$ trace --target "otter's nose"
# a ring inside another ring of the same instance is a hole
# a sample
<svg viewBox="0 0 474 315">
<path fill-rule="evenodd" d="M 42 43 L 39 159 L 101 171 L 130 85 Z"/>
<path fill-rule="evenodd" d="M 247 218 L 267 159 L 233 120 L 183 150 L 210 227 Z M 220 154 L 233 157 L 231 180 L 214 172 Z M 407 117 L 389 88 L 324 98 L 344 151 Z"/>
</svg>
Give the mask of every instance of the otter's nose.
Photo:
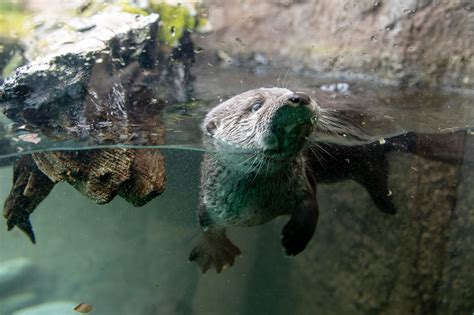
<svg viewBox="0 0 474 315">
<path fill-rule="evenodd" d="M 308 105 L 311 103 L 311 99 L 310 98 L 307 94 L 300 92 L 296 92 L 289 96 L 288 100 L 294 104 L 297 105 L 302 105 L 300 106 Z"/>
</svg>

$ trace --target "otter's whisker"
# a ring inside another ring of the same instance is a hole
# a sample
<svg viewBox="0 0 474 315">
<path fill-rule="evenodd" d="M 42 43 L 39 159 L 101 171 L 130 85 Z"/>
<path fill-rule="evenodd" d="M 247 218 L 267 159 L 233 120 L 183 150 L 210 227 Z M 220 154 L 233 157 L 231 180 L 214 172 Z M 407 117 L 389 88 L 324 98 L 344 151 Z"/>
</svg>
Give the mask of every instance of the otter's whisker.
<svg viewBox="0 0 474 315">
<path fill-rule="evenodd" d="M 298 90 L 302 82 L 303 81 L 299 80 L 296 82 L 295 89 Z"/>
<path fill-rule="evenodd" d="M 278 76 L 276 80 L 277 86 L 278 86 L 282 85 L 280 84 L 282 72 L 279 72 Z"/>
<path fill-rule="evenodd" d="M 269 160 L 266 156 L 265 158 L 266 160 L 265 165 L 266 163 L 265 178 L 267 178 L 269 170 L 270 164 L 268 160 Z"/>
<path fill-rule="evenodd" d="M 290 69 L 288 69 L 285 74 L 284 78 L 283 79 L 283 88 L 288 88 L 286 78 L 287 80 L 287 77 L 289 73 Z"/>
<path fill-rule="evenodd" d="M 255 157 L 257 153 L 252 153 L 254 154 L 251 154 L 249 158 L 245 159 L 245 160 L 238 163 L 237 165 L 239 166 L 243 165 L 242 166 L 246 164 L 244 163 L 248 163 L 247 162 Z"/>
<path fill-rule="evenodd" d="M 257 167 L 257 171 L 255 173 L 257 177 L 257 174 L 259 174 L 261 170 L 266 163 L 266 158 L 264 155 L 260 157 L 259 163 Z"/>
<path fill-rule="evenodd" d="M 325 153 L 329 157 L 334 159 L 334 156 L 319 144 L 317 143 L 313 143 L 314 147 L 313 147 L 316 151 Z"/>
<path fill-rule="evenodd" d="M 267 157 L 264 155 L 260 155 L 259 164 L 258 162 L 257 168 L 255 172 L 254 181 L 259 174 L 260 176 L 260 173 L 265 166 L 268 165 L 267 161 Z"/>
<path fill-rule="evenodd" d="M 322 152 L 319 152 L 317 147 L 314 147 L 310 146 L 310 148 L 309 148 L 313 154 L 321 163 L 325 168 L 327 164 L 326 162 L 327 162 L 326 160 L 321 153 Z"/>
<path fill-rule="evenodd" d="M 259 154 L 256 154 L 254 159 L 253 160 L 253 161 L 245 174 L 245 175 L 249 174 L 255 169 L 254 166 L 254 165 L 258 165 L 259 161 Z"/>
<path fill-rule="evenodd" d="M 316 128 L 316 132 L 324 134 L 330 136 L 341 136 L 349 139 L 363 142 L 367 142 L 371 138 L 358 128 L 352 125 L 348 124 L 345 120 L 345 118 L 341 117 L 338 113 L 332 110 L 319 108 L 319 112 L 320 116 Z"/>
<path fill-rule="evenodd" d="M 244 161 L 239 163 L 238 166 L 242 165 L 242 167 L 244 170 L 244 175 L 246 175 L 251 172 L 252 169 L 257 157 L 257 154 L 255 153 L 248 158 Z"/>
</svg>

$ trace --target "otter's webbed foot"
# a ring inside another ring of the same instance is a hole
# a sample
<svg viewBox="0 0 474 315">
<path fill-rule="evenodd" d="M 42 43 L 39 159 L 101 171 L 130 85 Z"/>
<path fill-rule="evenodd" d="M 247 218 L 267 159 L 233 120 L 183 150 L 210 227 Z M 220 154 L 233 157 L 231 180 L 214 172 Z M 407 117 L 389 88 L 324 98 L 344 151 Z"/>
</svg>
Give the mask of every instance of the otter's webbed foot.
<svg viewBox="0 0 474 315">
<path fill-rule="evenodd" d="M 303 207 L 294 213 L 288 223 L 284 227 L 282 231 L 282 244 L 285 249 L 286 254 L 290 256 L 295 256 L 304 250 L 314 234 L 316 228 L 318 216 L 318 206 L 315 197 L 304 203 Z"/>
<path fill-rule="evenodd" d="M 355 180 L 365 187 L 365 188 L 371 197 L 376 207 L 381 211 L 387 214 L 396 214 L 397 210 L 392 200 L 392 194 L 388 184 L 388 172 L 389 168 L 387 158 L 384 156 L 377 159 L 365 161 L 366 165 L 360 168 L 359 173 L 356 172 Z"/>
<path fill-rule="evenodd" d="M 218 273 L 234 264 L 235 257 L 241 254 L 240 249 L 231 242 L 227 237 L 224 229 L 209 229 L 208 231 L 204 232 L 199 242 L 189 255 L 189 260 L 194 261 L 199 265 L 203 274 L 213 265 Z"/>
</svg>

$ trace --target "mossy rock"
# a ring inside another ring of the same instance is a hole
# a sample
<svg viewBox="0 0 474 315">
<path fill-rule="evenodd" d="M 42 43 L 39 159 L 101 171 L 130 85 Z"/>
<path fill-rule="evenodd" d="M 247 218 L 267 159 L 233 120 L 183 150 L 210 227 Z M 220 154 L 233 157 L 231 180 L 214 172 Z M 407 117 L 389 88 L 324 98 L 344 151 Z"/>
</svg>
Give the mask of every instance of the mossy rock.
<svg viewBox="0 0 474 315">
<path fill-rule="evenodd" d="M 176 46 L 185 31 L 194 31 L 198 26 L 200 18 L 196 15 L 194 15 L 185 7 L 181 5 L 171 5 L 161 1 L 151 1 L 149 11 L 160 14 L 162 25 L 159 34 L 159 40 L 164 43 L 173 47 Z"/>
<path fill-rule="evenodd" d="M 105 1 L 89 0 L 82 5 L 78 10 L 79 15 L 89 16 L 108 8 L 112 7 L 116 7 L 122 12 L 140 15 L 148 15 L 152 13 L 157 13 L 160 17 L 160 30 L 158 36 L 159 42 L 167 45 L 171 47 L 176 47 L 186 30 L 191 32 L 200 30 L 207 24 L 207 20 L 199 14 L 201 10 L 198 6 L 192 10 L 188 7 L 183 5 L 176 5 L 170 4 L 165 1 L 157 0 L 150 0 L 148 7 L 141 8 L 129 0 Z"/>
</svg>

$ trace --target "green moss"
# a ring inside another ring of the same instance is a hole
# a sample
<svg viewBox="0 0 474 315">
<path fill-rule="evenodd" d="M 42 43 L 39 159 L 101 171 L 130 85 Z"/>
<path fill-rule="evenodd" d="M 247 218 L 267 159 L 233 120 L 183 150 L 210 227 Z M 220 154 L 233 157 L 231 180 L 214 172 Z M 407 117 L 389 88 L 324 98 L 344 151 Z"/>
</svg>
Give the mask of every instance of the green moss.
<svg viewBox="0 0 474 315">
<path fill-rule="evenodd" d="M 0 36 L 9 37 L 22 37 L 30 32 L 31 28 L 27 22 L 28 20 L 28 14 L 18 11 L 8 11 L 0 13 Z"/>
<path fill-rule="evenodd" d="M 174 47 L 179 41 L 185 30 L 194 30 L 198 24 L 195 16 L 191 15 L 188 9 L 180 5 L 172 5 L 159 1 L 151 1 L 149 11 L 154 12 L 159 14 L 161 19 L 161 27 L 159 35 L 159 40 L 164 43 Z"/>
<path fill-rule="evenodd" d="M 76 11 L 78 15 L 83 16 L 91 16 L 103 11 L 108 8 L 113 7 L 120 8 L 118 9 L 122 12 L 133 14 L 143 15 L 145 16 L 149 14 L 146 10 L 140 8 L 134 4 L 129 0 L 115 0 L 117 1 L 109 0 L 90 0 L 84 2 Z"/>
<path fill-rule="evenodd" d="M 172 5 L 160 0 L 150 0 L 148 7 L 142 9 L 129 0 L 119 0 L 115 1 L 107 0 L 90 0 L 83 5 L 78 14 L 84 16 L 89 16 L 101 11 L 108 7 L 113 6 L 120 8 L 120 10 L 127 13 L 143 15 L 148 15 L 152 13 L 156 13 L 160 15 L 160 24 L 159 41 L 172 47 L 178 43 L 186 30 L 193 31 L 198 30 L 207 24 L 207 20 L 192 13 L 189 9 L 181 5 Z"/>
<path fill-rule="evenodd" d="M 27 34 L 31 30 L 31 26 L 28 26 L 28 12 L 25 10 L 22 2 L 18 1 L 0 0 L 0 36 L 7 37 L 20 37 Z"/>
<path fill-rule="evenodd" d="M 18 11 L 23 11 L 24 9 L 22 3 L 15 1 L 15 2 L 7 0 L 4 0 L 0 1 L 0 11 L 3 15 L 5 12 Z"/>
<path fill-rule="evenodd" d="M 172 5 L 160 0 L 151 0 L 148 8 L 142 9 L 133 4 L 128 0 L 118 0 L 114 5 L 120 6 L 121 9 L 125 12 L 134 14 L 147 15 L 151 13 L 155 13 L 159 14 L 161 27 L 159 33 L 159 41 L 172 47 L 177 45 L 186 30 L 191 31 L 198 30 L 206 25 L 208 21 L 198 15 L 194 15 L 189 9 L 181 5 Z"/>
<path fill-rule="evenodd" d="M 145 16 L 149 14 L 147 11 L 140 8 L 134 5 L 127 0 L 119 0 L 115 5 L 121 8 L 122 11 L 127 13 L 134 14 L 145 15 Z"/>
</svg>

